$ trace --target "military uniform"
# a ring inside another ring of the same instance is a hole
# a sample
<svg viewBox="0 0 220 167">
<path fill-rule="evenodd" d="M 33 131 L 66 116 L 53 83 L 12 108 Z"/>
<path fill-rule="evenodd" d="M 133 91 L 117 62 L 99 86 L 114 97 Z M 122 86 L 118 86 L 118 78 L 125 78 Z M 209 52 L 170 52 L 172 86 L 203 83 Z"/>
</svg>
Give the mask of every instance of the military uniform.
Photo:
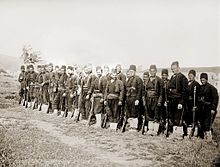
<svg viewBox="0 0 220 167">
<path fill-rule="evenodd" d="M 108 117 L 108 121 L 111 122 L 117 123 L 119 120 L 121 114 L 119 110 L 118 109 L 119 102 L 123 103 L 124 91 L 124 85 L 122 81 L 118 79 L 114 79 L 113 81 L 111 78 L 111 80 L 107 82 L 107 84 L 105 92 L 104 99 L 107 103 L 106 105 L 108 109 L 106 112 L 107 112 Z"/>
<path fill-rule="evenodd" d="M 42 70 L 41 72 L 39 72 L 36 78 L 35 89 L 35 104 L 34 109 L 38 107 L 39 104 L 41 106 L 43 102 L 42 90 L 43 76 L 44 74 Z"/>
<path fill-rule="evenodd" d="M 202 131 L 206 133 L 210 131 L 211 129 L 212 124 L 214 120 L 215 116 L 217 112 L 217 109 L 219 97 L 217 91 L 217 89 L 213 86 L 207 82 L 204 86 L 202 83 L 200 91 L 199 109 L 199 120 L 201 124 L 202 130 Z M 202 73 L 200 78 L 205 78 L 207 81 L 208 79 L 208 77 L 206 73 Z M 213 114 L 211 114 L 212 109 L 214 111 L 216 112 Z"/>
<path fill-rule="evenodd" d="M 61 68 L 65 71 L 61 74 L 60 75 L 60 76 L 57 83 L 58 83 L 58 88 L 57 93 L 54 99 L 53 108 L 57 110 L 65 111 L 65 106 L 66 90 L 66 83 L 68 76 L 66 73 L 66 68 L 67 67 L 63 66 Z"/>
<path fill-rule="evenodd" d="M 91 107 L 91 105 L 90 96 L 87 100 L 86 96 L 87 97 L 91 95 L 91 92 L 88 91 L 91 91 L 91 86 L 94 81 L 96 78 L 96 76 L 94 74 L 90 73 L 88 74 L 87 75 L 87 76 L 82 77 L 80 81 L 80 83 L 81 91 L 82 91 L 80 96 L 79 99 L 79 108 L 80 112 L 82 115 L 82 119 L 86 119 L 86 120 L 88 119 Z"/>
<path fill-rule="evenodd" d="M 20 104 L 22 100 L 23 98 L 24 100 L 24 95 L 26 87 L 25 82 L 25 67 L 23 66 L 21 66 L 21 70 L 22 70 L 20 74 L 19 75 L 18 80 L 20 83 L 19 96 L 20 96 L 19 103 Z"/>
<path fill-rule="evenodd" d="M 33 102 L 34 100 L 34 90 L 37 74 L 37 73 L 33 71 L 31 73 L 31 71 L 27 74 L 26 79 L 26 84 L 28 91 L 28 102 Z M 31 66 L 30 64 L 29 68 L 33 68 L 32 64 Z"/>
<path fill-rule="evenodd" d="M 171 120 L 174 125 L 179 126 L 181 122 L 183 119 L 183 113 L 185 109 L 186 101 L 188 98 L 187 93 L 188 81 L 186 77 L 181 73 L 173 74 L 169 82 L 168 83 L 168 87 L 169 93 L 168 91 L 169 107 L 171 116 Z M 178 104 L 182 105 L 182 109 L 178 109 Z"/>
</svg>

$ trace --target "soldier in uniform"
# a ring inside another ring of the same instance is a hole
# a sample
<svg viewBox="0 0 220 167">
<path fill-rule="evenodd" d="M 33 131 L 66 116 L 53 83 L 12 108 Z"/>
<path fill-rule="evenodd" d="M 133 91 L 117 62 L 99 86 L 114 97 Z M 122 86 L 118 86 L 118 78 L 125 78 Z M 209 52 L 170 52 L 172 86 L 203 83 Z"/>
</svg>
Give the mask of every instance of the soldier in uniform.
<svg viewBox="0 0 220 167">
<path fill-rule="evenodd" d="M 141 119 L 142 121 L 141 113 L 142 115 L 140 108 L 141 110 L 142 98 L 142 87 L 143 83 L 140 77 L 136 75 L 136 66 L 134 65 L 130 65 L 128 72 L 128 78 L 125 85 L 126 89 L 125 106 L 125 110 L 128 121 L 133 121 L 135 125 L 135 127 L 131 127 L 139 130 L 140 130 L 142 122 Z M 131 126 L 131 123 L 130 124 Z"/>
<path fill-rule="evenodd" d="M 101 67 L 99 65 L 97 68 L 96 66 L 96 71 L 97 77 L 92 84 L 89 92 L 91 92 L 91 98 L 92 104 L 90 112 L 89 120 L 89 124 L 91 124 L 91 120 L 94 115 L 96 120 L 96 125 L 100 127 L 101 127 L 101 114 L 103 114 L 104 108 L 104 95 L 108 79 L 104 76 L 102 76 L 102 72 L 103 72 Z"/>
<path fill-rule="evenodd" d="M 119 111 L 118 108 L 119 106 L 123 106 L 122 105 L 124 94 L 124 85 L 122 81 L 118 79 L 117 74 L 117 73 L 116 69 L 113 69 L 111 74 L 111 78 L 107 83 L 107 84 L 104 97 L 104 106 L 108 108 L 106 111 L 107 116 L 107 120 L 110 122 L 116 123 L 119 121 L 120 115 L 122 113 L 117 112 Z"/>
<path fill-rule="evenodd" d="M 186 122 L 187 126 L 189 126 L 196 122 L 197 125 L 198 119 L 197 107 L 198 105 L 198 100 L 200 92 L 200 85 L 195 79 L 196 75 L 196 71 L 194 70 L 190 70 L 188 74 L 188 90 L 187 88 L 188 93 L 187 106 L 187 110 L 184 117 L 185 117 L 184 119 Z M 193 120 L 193 112 L 195 112 L 195 119 L 193 123 Z M 195 98 L 195 105 L 194 103 L 194 99 Z M 194 93 L 195 93 L 195 97 L 194 97 Z"/>
<path fill-rule="evenodd" d="M 122 81 L 125 86 L 126 81 L 126 77 L 122 72 L 122 68 L 120 64 L 118 64 L 117 66 L 116 64 L 117 75 L 118 79 Z"/>
<path fill-rule="evenodd" d="M 92 64 L 91 66 L 90 64 L 86 66 L 84 70 L 85 74 L 80 80 L 81 92 L 79 106 L 80 113 L 82 114 L 82 119 L 84 120 L 88 120 L 90 110 L 91 106 L 91 100 L 90 102 L 91 94 L 90 89 L 92 84 L 96 78 L 96 77 L 92 72 Z"/>
<path fill-rule="evenodd" d="M 202 73 L 200 76 L 200 80 L 202 84 L 201 87 L 200 91 L 199 110 L 199 119 L 201 126 L 202 131 L 204 134 L 204 138 L 209 141 L 213 140 L 212 139 L 212 131 L 211 133 L 212 128 L 212 124 L 214 120 L 217 113 L 217 109 L 219 98 L 217 91 L 217 90 L 214 86 L 209 83 L 208 82 L 208 77 L 207 73 Z"/>
<path fill-rule="evenodd" d="M 68 76 L 66 73 L 66 67 L 67 66 L 63 65 L 60 70 L 60 76 L 57 83 L 58 83 L 57 93 L 54 99 L 53 107 L 55 111 L 55 113 L 59 114 L 58 111 L 59 110 L 61 110 L 61 116 L 64 116 L 65 109 L 65 105 L 66 91 L 66 83 Z"/>
<path fill-rule="evenodd" d="M 169 91 L 168 96 L 169 106 L 171 117 L 171 121 L 173 125 L 175 128 L 184 126 L 184 135 L 186 135 L 186 126 L 183 120 L 183 116 L 185 111 L 186 111 L 186 102 L 188 99 L 187 91 L 188 85 L 188 81 L 186 77 L 180 72 L 179 62 L 177 61 L 176 61 L 171 64 L 171 69 L 173 73 L 168 84 L 168 89 Z M 183 133 L 178 130 L 177 133 L 179 135 Z"/>
<path fill-rule="evenodd" d="M 24 99 L 24 95 L 26 87 L 25 84 L 25 67 L 23 64 L 21 67 L 21 73 L 19 75 L 18 80 L 20 83 L 19 96 L 20 96 L 19 100 L 19 104 L 21 104 L 22 99 Z"/>
<path fill-rule="evenodd" d="M 68 76 L 66 83 L 66 91 L 65 106 L 66 106 L 65 109 L 66 109 L 65 112 L 65 117 L 69 116 L 68 115 L 72 116 L 75 109 L 74 102 L 75 99 L 76 101 L 77 87 L 77 77 L 74 73 L 74 68 L 72 66 L 68 66 L 67 68 L 67 72 Z"/>
<path fill-rule="evenodd" d="M 33 65 L 29 65 L 29 73 L 27 74 L 26 81 L 26 88 L 28 91 L 28 95 L 27 102 L 34 102 L 34 89 L 36 80 L 37 74 L 34 70 L 34 66 Z M 28 106 L 29 105 L 26 105 L 26 109 Z"/>
<path fill-rule="evenodd" d="M 158 135 L 159 131 L 161 115 L 162 97 L 163 86 L 163 82 L 161 78 L 156 75 L 157 71 L 156 65 L 151 65 L 149 69 L 150 76 L 146 84 L 145 85 L 145 98 L 146 112 L 148 125 L 148 129 L 147 134 L 154 135 Z"/>
</svg>

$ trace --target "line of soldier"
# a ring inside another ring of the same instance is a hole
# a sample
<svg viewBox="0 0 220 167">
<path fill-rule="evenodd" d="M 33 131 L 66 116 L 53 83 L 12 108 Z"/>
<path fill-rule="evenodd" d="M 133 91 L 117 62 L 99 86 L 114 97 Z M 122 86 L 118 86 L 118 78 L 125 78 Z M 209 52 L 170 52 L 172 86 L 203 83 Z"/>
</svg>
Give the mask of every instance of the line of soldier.
<svg viewBox="0 0 220 167">
<path fill-rule="evenodd" d="M 163 69 L 160 78 L 157 74 L 157 70 L 156 65 L 151 65 L 148 71 L 143 73 L 142 78 L 136 74 L 136 66 L 131 64 L 126 74 L 123 74 L 121 65 L 117 65 L 111 72 L 107 65 L 102 69 L 100 66 L 96 67 L 96 74 L 92 73 L 93 66 L 90 64 L 81 69 L 63 65 L 60 69 L 57 65 L 53 71 L 53 64 L 41 65 L 37 65 L 37 72 L 34 71 L 34 65 L 29 65 L 25 71 L 25 66 L 21 66 L 21 72 L 18 79 L 21 85 L 19 93 L 20 97 L 19 103 L 25 106 L 34 109 L 43 110 L 48 113 L 52 113 L 58 116 L 67 117 L 73 117 L 75 121 L 85 120 L 88 124 L 96 127 L 109 128 L 123 131 L 130 130 L 136 130 L 151 136 L 162 134 L 166 136 L 173 136 L 177 138 L 182 138 L 188 135 L 190 137 L 195 136 L 207 139 L 212 141 L 212 125 L 216 115 L 219 97 L 216 88 L 209 83 L 207 72 L 200 75 L 201 86 L 195 79 L 196 75 L 196 70 L 190 70 L 188 74 L 188 80 L 180 71 L 179 62 L 176 61 L 171 64 L 171 70 L 173 73 L 169 80 L 168 69 Z"/>
</svg>

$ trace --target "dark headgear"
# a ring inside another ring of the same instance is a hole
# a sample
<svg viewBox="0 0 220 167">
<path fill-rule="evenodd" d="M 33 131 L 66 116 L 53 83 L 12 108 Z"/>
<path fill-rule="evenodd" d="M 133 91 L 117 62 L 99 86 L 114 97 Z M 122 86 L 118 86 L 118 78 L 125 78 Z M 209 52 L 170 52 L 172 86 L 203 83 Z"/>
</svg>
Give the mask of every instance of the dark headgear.
<svg viewBox="0 0 220 167">
<path fill-rule="evenodd" d="M 56 64 L 55 68 L 59 68 L 58 64 L 57 66 Z"/>
<path fill-rule="evenodd" d="M 21 69 L 25 69 L 25 66 L 23 65 L 22 64 Z"/>
<path fill-rule="evenodd" d="M 196 76 L 196 71 L 194 70 L 190 70 L 188 74 L 192 74 L 192 75 Z"/>
<path fill-rule="evenodd" d="M 41 65 L 37 65 L 37 68 L 41 68 Z"/>
<path fill-rule="evenodd" d="M 205 78 L 207 81 L 208 79 L 208 74 L 206 73 L 201 73 L 200 78 L 200 79 Z"/>
<path fill-rule="evenodd" d="M 97 66 L 96 69 L 96 71 L 100 69 L 102 70 L 101 66 Z"/>
<path fill-rule="evenodd" d="M 66 70 L 66 66 L 64 65 L 62 65 L 61 68 L 62 69 Z"/>
<path fill-rule="evenodd" d="M 157 70 L 156 65 L 150 65 L 150 68 L 148 69 L 155 69 L 156 71 L 156 68 Z"/>
<path fill-rule="evenodd" d="M 179 67 L 179 62 L 177 61 L 173 61 L 175 62 L 172 62 L 171 66 L 175 65 Z"/>
<path fill-rule="evenodd" d="M 50 63 L 47 65 L 53 67 L 53 63 Z"/>
<path fill-rule="evenodd" d="M 161 71 L 162 75 L 164 74 L 167 74 L 168 76 L 168 69 L 162 69 L 162 73 Z"/>
<path fill-rule="evenodd" d="M 68 66 L 67 69 L 73 70 L 74 68 L 72 66 Z"/>
<path fill-rule="evenodd" d="M 136 70 L 136 66 L 134 65 L 130 65 L 129 70 L 137 71 Z"/>
<path fill-rule="evenodd" d="M 150 72 L 146 71 L 142 74 L 144 75 L 148 75 L 149 77 L 149 73 Z"/>
<path fill-rule="evenodd" d="M 116 67 L 115 69 L 114 67 L 111 71 L 111 73 L 117 73 Z"/>
<path fill-rule="evenodd" d="M 116 66 L 117 69 L 117 67 L 121 67 L 120 63 L 119 65 L 118 63 Z"/>
</svg>

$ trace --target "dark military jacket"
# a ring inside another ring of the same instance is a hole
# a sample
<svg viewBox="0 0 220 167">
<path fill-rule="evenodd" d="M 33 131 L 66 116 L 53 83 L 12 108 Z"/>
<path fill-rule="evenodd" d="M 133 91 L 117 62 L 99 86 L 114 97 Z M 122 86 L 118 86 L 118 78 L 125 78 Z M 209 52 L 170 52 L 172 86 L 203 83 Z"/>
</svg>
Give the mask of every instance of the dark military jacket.
<svg viewBox="0 0 220 167">
<path fill-rule="evenodd" d="M 122 81 L 125 86 L 126 82 L 126 77 L 121 71 L 118 75 L 117 73 L 117 78 Z"/>
<path fill-rule="evenodd" d="M 91 86 L 91 89 L 90 89 L 92 93 L 100 93 L 104 94 L 105 92 L 105 91 L 107 84 L 108 80 L 106 76 L 100 76 L 102 77 L 97 77 L 94 81 Z"/>
<path fill-rule="evenodd" d="M 210 106 L 210 109 L 216 111 L 217 111 L 218 102 L 219 100 L 219 96 L 216 88 L 212 85 L 208 83 L 204 85 L 201 85 L 200 95 L 201 97 L 202 104 L 207 105 L 205 106 Z"/>
<path fill-rule="evenodd" d="M 26 77 L 26 86 L 28 87 L 32 84 L 35 84 L 37 76 L 37 73 L 33 71 L 34 72 L 29 72 Z M 34 86 L 35 85 L 33 85 L 33 86 Z"/>
<path fill-rule="evenodd" d="M 181 73 L 176 74 L 172 75 L 172 77 L 171 77 L 169 82 L 168 83 L 169 96 L 167 97 L 172 98 L 179 98 L 181 99 L 180 103 L 184 103 L 184 101 L 188 99 L 188 91 L 187 93 L 188 86 L 188 82 L 187 78 Z"/>
<path fill-rule="evenodd" d="M 83 92 L 88 93 L 86 94 L 91 95 L 91 87 L 93 83 L 96 78 L 97 77 L 93 74 L 91 73 L 89 74 L 85 77 L 83 77 L 81 78 L 79 83 L 81 87 Z"/>
<path fill-rule="evenodd" d="M 77 89 L 77 76 L 73 74 L 69 76 L 68 77 L 66 83 L 66 89 L 68 89 L 68 91 L 72 92 L 70 93 L 75 93 Z"/>
<path fill-rule="evenodd" d="M 146 81 L 145 87 L 144 91 L 145 89 L 144 95 L 145 93 L 145 97 L 149 98 L 153 97 L 157 97 L 158 99 L 158 103 L 161 103 L 162 102 L 163 92 L 163 82 L 161 78 L 157 76 L 151 80 L 150 77 L 147 83 Z"/>
<path fill-rule="evenodd" d="M 188 100 L 193 101 L 194 97 L 194 89 L 196 86 L 196 99 L 195 99 L 197 104 L 198 100 L 198 99 L 200 95 L 200 90 L 201 86 L 198 82 L 194 80 L 195 81 L 189 82 L 187 90 L 188 94 L 188 98 L 189 96 Z"/>
<path fill-rule="evenodd" d="M 19 75 L 18 80 L 21 84 L 21 88 L 24 88 L 25 86 L 25 72 L 21 72 Z"/>
<path fill-rule="evenodd" d="M 58 89 L 61 88 L 62 89 L 66 89 L 66 84 L 68 76 L 65 72 L 64 74 L 61 74 L 59 79 L 58 82 Z"/>
<path fill-rule="evenodd" d="M 137 101 L 138 100 L 141 100 L 142 96 L 142 87 L 143 83 L 140 77 L 138 76 L 131 76 L 133 77 L 129 77 L 128 80 L 127 80 L 125 85 L 126 89 L 126 97 L 135 97 Z"/>
<path fill-rule="evenodd" d="M 107 84 L 104 97 L 105 100 L 108 100 L 109 95 L 114 94 L 112 95 L 118 96 L 116 97 L 120 100 L 118 101 L 123 101 L 124 93 L 124 85 L 122 81 L 118 79 L 116 79 L 116 81 L 115 79 L 112 83 L 110 79 L 107 83 Z"/>
</svg>

